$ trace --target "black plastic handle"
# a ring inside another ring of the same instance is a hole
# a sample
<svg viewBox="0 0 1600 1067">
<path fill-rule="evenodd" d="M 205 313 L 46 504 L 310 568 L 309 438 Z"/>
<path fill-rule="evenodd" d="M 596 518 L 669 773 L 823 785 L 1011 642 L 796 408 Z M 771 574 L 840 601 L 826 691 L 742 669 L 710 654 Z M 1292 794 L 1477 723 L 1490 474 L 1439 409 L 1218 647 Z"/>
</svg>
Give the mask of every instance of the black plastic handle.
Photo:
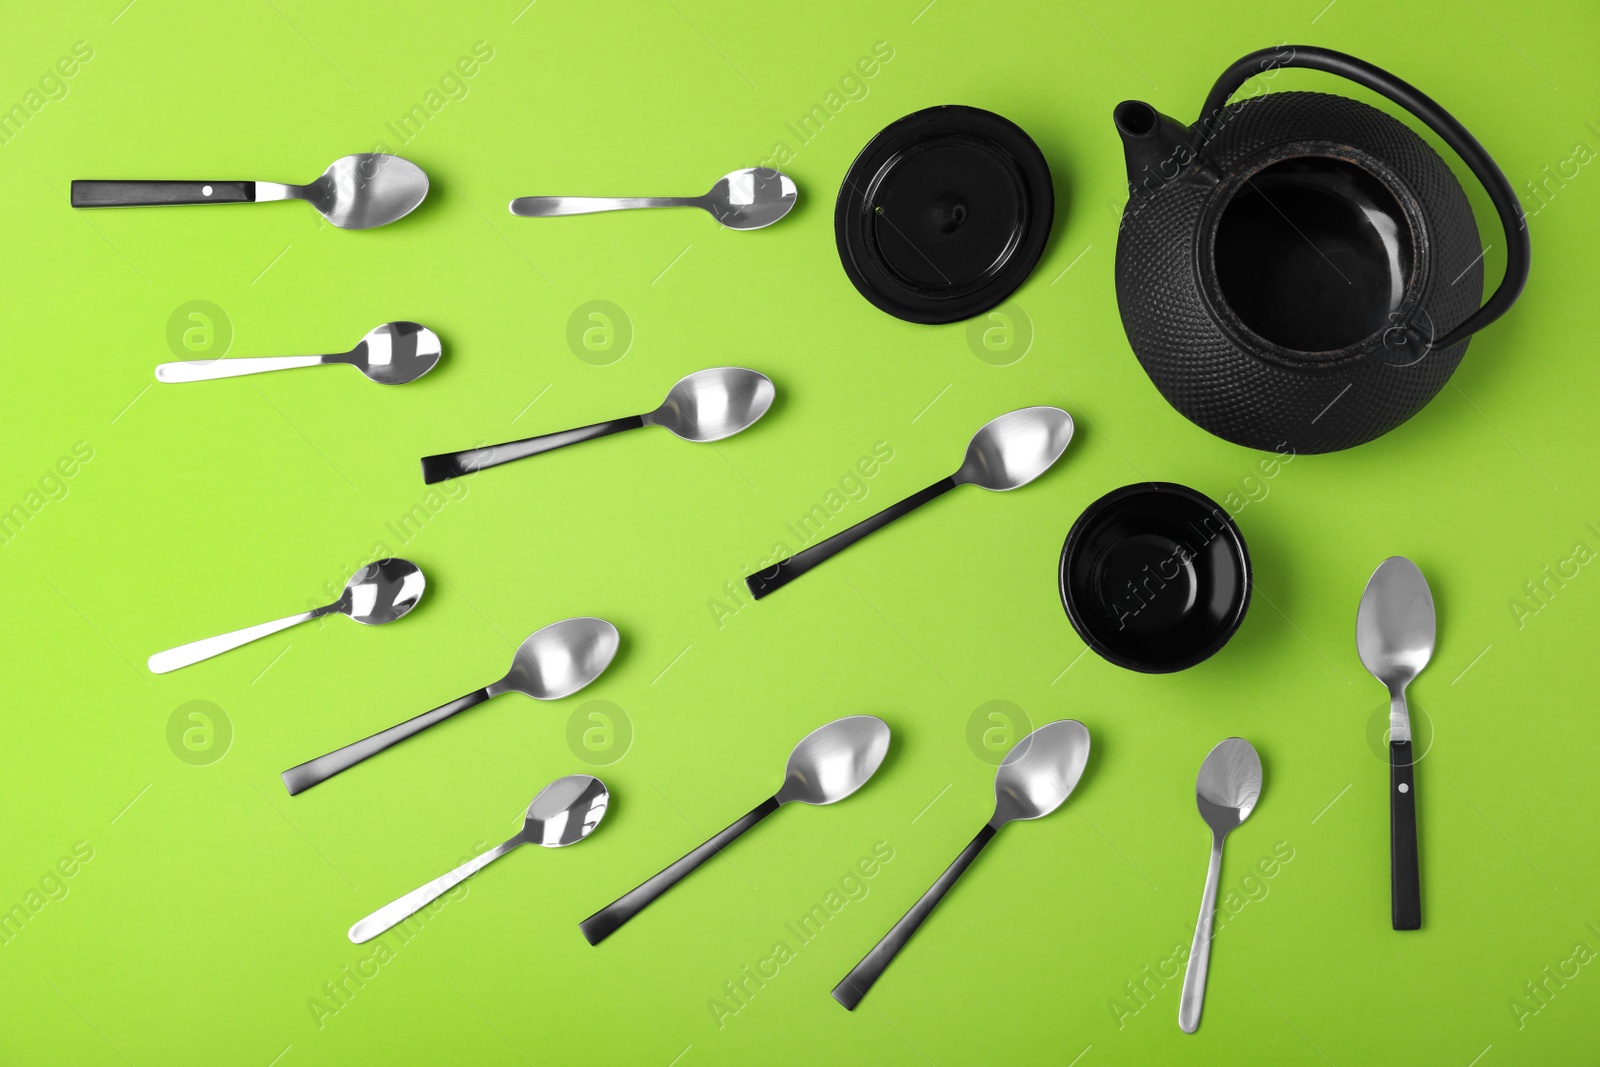
<svg viewBox="0 0 1600 1067">
<path fill-rule="evenodd" d="M 932 886 L 832 991 L 833 998 L 848 1010 L 853 1010 L 868 991 L 971 863 L 997 832 L 993 825 L 986 824 Z"/>
<path fill-rule="evenodd" d="M 1497 212 L 1507 243 L 1505 270 L 1499 287 L 1480 308 L 1431 345 L 1438 349 L 1450 348 L 1501 317 L 1519 298 L 1528 276 L 1531 251 L 1527 227 L 1516 194 L 1492 157 L 1465 127 L 1437 103 L 1405 81 L 1365 61 L 1337 51 L 1312 46 L 1288 45 L 1258 50 L 1238 60 L 1221 75 L 1209 94 L 1197 125 L 1208 132 L 1231 96 L 1252 76 L 1273 68 L 1294 67 L 1313 69 L 1341 76 L 1388 98 L 1429 126 L 1467 165 L 1487 193 Z"/>
<path fill-rule="evenodd" d="M 246 203 L 256 201 L 254 181 L 72 180 L 71 185 L 71 205 L 80 208 L 134 206 L 161 206 L 215 203 Z"/>
<path fill-rule="evenodd" d="M 582 921 L 579 926 L 590 945 L 597 945 L 665 892 L 748 830 L 779 808 L 780 803 L 775 795 L 764 802 L 719 833 L 636 888 Z"/>
<path fill-rule="evenodd" d="M 1421 928 L 1420 879 L 1419 872 L 1414 769 L 1411 741 L 1390 742 L 1391 784 L 1391 876 L 1392 924 L 1394 930 L 1415 930 Z"/>
<path fill-rule="evenodd" d="M 746 584 L 755 599 L 761 599 L 872 533 L 950 490 L 958 484 L 953 476 L 934 484 L 845 530 L 779 562 L 769 569 L 746 577 Z"/>
<path fill-rule="evenodd" d="M 644 426 L 643 415 L 635 415 L 592 425 L 479 448 L 424 457 L 421 462 L 425 483 L 432 484 L 577 443 Z"/>
</svg>

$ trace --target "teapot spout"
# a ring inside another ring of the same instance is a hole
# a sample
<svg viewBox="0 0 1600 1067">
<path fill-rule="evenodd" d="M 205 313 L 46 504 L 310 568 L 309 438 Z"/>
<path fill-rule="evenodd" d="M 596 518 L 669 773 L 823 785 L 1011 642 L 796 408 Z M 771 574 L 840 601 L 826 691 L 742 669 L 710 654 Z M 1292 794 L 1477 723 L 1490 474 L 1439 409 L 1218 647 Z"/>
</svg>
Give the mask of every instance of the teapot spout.
<svg viewBox="0 0 1600 1067">
<path fill-rule="evenodd" d="M 1181 174 L 1197 157 L 1197 139 L 1193 131 L 1176 120 L 1160 113 L 1147 103 L 1129 100 L 1118 104 L 1113 113 L 1114 122 L 1123 142 L 1131 199 L 1142 199 Z"/>
</svg>

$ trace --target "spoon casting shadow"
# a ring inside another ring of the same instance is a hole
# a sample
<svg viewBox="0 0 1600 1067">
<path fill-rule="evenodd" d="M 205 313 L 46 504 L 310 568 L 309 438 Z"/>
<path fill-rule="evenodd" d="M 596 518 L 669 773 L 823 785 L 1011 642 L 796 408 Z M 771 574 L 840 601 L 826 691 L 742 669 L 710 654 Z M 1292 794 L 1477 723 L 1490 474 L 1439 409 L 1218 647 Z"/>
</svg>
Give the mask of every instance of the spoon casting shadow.
<svg viewBox="0 0 1600 1067">
<path fill-rule="evenodd" d="M 437 364 L 442 353 L 442 343 L 434 332 L 414 322 L 399 321 L 385 324 L 369 331 L 353 349 L 345 353 L 273 357 L 251 357 L 173 362 L 157 365 L 154 376 L 163 383 L 176 383 L 219 379 L 294 368 L 332 364 L 347 364 L 355 367 L 371 380 L 383 384 L 405 384 L 420 378 Z"/>
</svg>

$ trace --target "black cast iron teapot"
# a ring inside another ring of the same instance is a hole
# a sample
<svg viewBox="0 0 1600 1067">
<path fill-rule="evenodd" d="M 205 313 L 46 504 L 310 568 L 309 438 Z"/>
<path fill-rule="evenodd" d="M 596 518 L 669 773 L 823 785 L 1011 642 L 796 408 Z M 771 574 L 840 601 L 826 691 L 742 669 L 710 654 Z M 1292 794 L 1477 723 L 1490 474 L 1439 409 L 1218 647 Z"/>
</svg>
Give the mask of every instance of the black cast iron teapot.
<svg viewBox="0 0 1600 1067">
<path fill-rule="evenodd" d="M 1335 451 L 1370 441 L 1411 417 L 1443 387 L 1465 353 L 1469 336 L 1501 316 L 1520 295 L 1528 271 L 1529 239 L 1516 196 L 1498 166 L 1468 131 L 1432 100 L 1398 78 L 1349 55 L 1314 47 L 1284 46 L 1246 55 L 1219 77 L 1195 125 L 1189 128 L 1138 101 L 1122 102 L 1113 115 L 1125 149 L 1130 188 L 1116 251 L 1116 286 L 1120 312 L 1132 348 L 1157 388 L 1178 411 L 1209 432 L 1247 447 L 1302 453 Z M 1441 157 L 1408 127 L 1371 106 L 1341 96 L 1306 92 L 1260 93 L 1229 105 L 1228 99 L 1254 75 L 1298 66 L 1340 75 L 1389 98 L 1425 123 L 1458 154 L 1487 191 L 1505 232 L 1506 266 L 1499 288 L 1481 305 L 1484 251 L 1466 194 Z"/>
</svg>

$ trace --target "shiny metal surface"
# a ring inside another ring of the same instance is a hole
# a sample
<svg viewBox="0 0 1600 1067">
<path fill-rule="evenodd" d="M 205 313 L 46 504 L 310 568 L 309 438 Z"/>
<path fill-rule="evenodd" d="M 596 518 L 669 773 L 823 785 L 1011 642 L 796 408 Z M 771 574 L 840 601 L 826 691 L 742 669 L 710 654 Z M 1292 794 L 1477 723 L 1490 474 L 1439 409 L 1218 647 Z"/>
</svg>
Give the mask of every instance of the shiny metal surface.
<svg viewBox="0 0 1600 1067">
<path fill-rule="evenodd" d="M 379 153 L 360 153 L 339 158 L 314 182 L 303 186 L 256 182 L 256 200 L 299 199 L 307 201 L 335 226 L 347 229 L 367 229 L 393 222 L 409 213 L 421 203 L 429 189 L 428 177 L 418 166 L 400 157 Z"/>
<path fill-rule="evenodd" d="M 1196 784 L 1197 806 L 1212 835 L 1209 865 L 1201 908 L 1186 969 L 1179 1010 L 1180 1029 L 1192 1034 L 1198 1028 L 1206 987 L 1214 916 L 1220 879 L 1223 844 L 1226 836 L 1249 816 L 1257 802 L 1262 784 L 1262 769 L 1258 754 L 1248 741 L 1233 736 L 1214 746 L 1203 762 Z"/>
<path fill-rule="evenodd" d="M 798 802 L 815 805 L 831 804 L 852 795 L 874 774 L 887 754 L 891 730 L 881 718 L 859 715 L 835 720 L 815 730 L 800 741 L 789 757 L 785 780 L 775 796 L 779 804 Z"/>
<path fill-rule="evenodd" d="M 644 424 L 664 427 L 684 440 L 703 443 L 724 439 L 745 430 L 759 420 L 771 406 L 775 395 L 774 384 L 764 374 L 740 367 L 718 367 L 694 372 L 675 383 L 660 407 L 642 416 Z"/>
<path fill-rule="evenodd" d="M 707 194 L 697 197 L 633 197 L 625 198 L 542 196 L 520 197 L 510 201 L 509 211 L 521 217 L 554 217 L 633 209 L 669 207 L 696 207 L 704 209 L 726 227 L 739 230 L 759 229 L 778 221 L 791 210 L 797 200 L 797 188 L 791 179 L 778 171 L 766 168 L 747 168 L 730 173 L 718 181 Z"/>
<path fill-rule="evenodd" d="M 1070 443 L 1074 428 L 1072 417 L 1062 409 L 1048 406 L 1036 406 L 1012 411 L 992 420 L 980 429 L 970 441 L 962 466 L 955 476 L 957 484 L 971 484 L 995 491 L 1006 491 L 1026 485 L 1049 469 Z"/>
<path fill-rule="evenodd" d="M 1037 819 L 1052 812 L 1068 799 L 1083 774 L 1091 748 L 1088 730 L 1077 720 L 1059 720 L 1039 728 L 1025 737 L 1007 754 L 996 773 L 996 808 L 989 825 L 997 830 L 1010 821 Z"/>
<path fill-rule="evenodd" d="M 147 662 L 152 673 L 165 673 L 196 663 L 297 624 L 333 613 L 344 614 L 364 624 L 377 625 L 397 620 L 414 608 L 425 590 L 425 577 L 416 565 L 404 559 L 385 558 L 365 566 L 349 579 L 339 599 L 332 604 L 285 618 L 193 642 L 152 655 Z"/>
<path fill-rule="evenodd" d="M 157 366 L 154 372 L 157 380 L 168 383 L 191 382 L 227 378 L 284 369 L 331 364 L 347 364 L 355 367 L 371 380 L 383 384 L 405 384 L 416 380 L 436 366 L 442 354 L 442 343 L 434 332 L 414 322 L 400 321 L 383 324 L 368 332 L 351 351 L 336 354 L 277 357 L 245 357 L 165 363 Z"/>
<path fill-rule="evenodd" d="M 1372 574 L 1360 600 L 1356 630 L 1357 649 L 1364 667 L 1389 690 L 1391 701 L 1390 742 L 1410 742 L 1411 732 L 1405 690 L 1432 658 L 1436 637 L 1436 616 L 1430 589 L 1419 568 L 1407 558 L 1398 556 L 1387 559 Z"/>
<path fill-rule="evenodd" d="M 490 863 L 521 845 L 530 843 L 553 848 L 566 846 L 585 839 L 601 823 L 608 805 L 609 795 L 604 783 L 597 778 L 582 774 L 563 777 L 547 785 L 528 806 L 522 831 L 505 842 L 474 857 L 456 868 L 381 908 L 353 925 L 347 934 L 351 943 L 363 943 L 385 932 Z"/>
</svg>

